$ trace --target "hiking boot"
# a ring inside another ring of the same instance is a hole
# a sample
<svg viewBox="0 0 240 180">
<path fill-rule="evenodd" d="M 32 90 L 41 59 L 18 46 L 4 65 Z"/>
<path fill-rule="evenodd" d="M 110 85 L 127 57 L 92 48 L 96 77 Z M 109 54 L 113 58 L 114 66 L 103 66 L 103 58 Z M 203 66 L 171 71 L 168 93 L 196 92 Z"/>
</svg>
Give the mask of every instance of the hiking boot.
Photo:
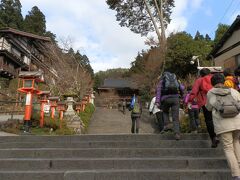
<svg viewBox="0 0 240 180">
<path fill-rule="evenodd" d="M 177 133 L 175 134 L 175 138 L 177 141 L 180 140 L 180 135 L 181 134 Z"/>
<path fill-rule="evenodd" d="M 218 138 L 216 137 L 215 136 L 212 140 L 212 145 L 211 146 L 212 148 L 216 148 L 220 142 Z"/>
</svg>

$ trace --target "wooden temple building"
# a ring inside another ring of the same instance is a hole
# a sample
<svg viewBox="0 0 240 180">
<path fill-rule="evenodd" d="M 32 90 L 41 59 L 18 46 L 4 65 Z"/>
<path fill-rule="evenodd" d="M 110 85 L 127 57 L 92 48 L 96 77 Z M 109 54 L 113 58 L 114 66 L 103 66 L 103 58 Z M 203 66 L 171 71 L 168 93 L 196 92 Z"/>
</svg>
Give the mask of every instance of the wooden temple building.
<svg viewBox="0 0 240 180">
<path fill-rule="evenodd" d="M 44 62 L 47 57 L 45 53 L 47 48 L 46 43 L 50 43 L 51 41 L 50 37 L 45 37 L 25 32 L 10 28 L 2 28 L 0 31 L 0 77 L 11 79 L 17 77 L 20 70 L 25 71 L 29 70 L 33 71 L 36 70 L 40 70 L 44 71 L 49 68 Z"/>
<path fill-rule="evenodd" d="M 108 78 L 110 79 L 105 79 L 103 84 L 102 86 L 98 88 L 98 103 L 96 100 L 96 104 L 100 106 L 113 107 L 117 107 L 120 102 L 125 99 L 128 103 L 129 103 L 134 93 L 137 94 L 139 90 L 138 89 L 136 83 L 135 83 L 129 79 L 120 79 Z"/>
</svg>

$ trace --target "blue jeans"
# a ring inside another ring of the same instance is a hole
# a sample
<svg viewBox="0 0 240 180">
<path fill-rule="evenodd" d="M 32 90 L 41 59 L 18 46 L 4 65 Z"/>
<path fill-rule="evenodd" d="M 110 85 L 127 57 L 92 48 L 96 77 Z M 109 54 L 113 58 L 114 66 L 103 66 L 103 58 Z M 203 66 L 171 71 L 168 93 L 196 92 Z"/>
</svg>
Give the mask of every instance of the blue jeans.
<svg viewBox="0 0 240 180">
<path fill-rule="evenodd" d="M 168 123 L 169 121 L 169 110 L 171 109 L 173 124 L 173 129 L 175 133 L 180 133 L 180 129 L 179 116 L 179 98 L 177 97 L 170 97 L 165 99 L 161 102 L 161 104 L 162 106 L 164 123 Z"/>
</svg>

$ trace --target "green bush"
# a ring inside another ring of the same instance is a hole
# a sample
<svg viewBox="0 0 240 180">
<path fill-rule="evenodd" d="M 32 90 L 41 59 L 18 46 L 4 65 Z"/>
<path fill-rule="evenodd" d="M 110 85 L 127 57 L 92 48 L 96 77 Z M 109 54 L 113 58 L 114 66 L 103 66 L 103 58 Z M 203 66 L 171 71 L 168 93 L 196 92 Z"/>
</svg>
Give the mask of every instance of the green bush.
<svg viewBox="0 0 240 180">
<path fill-rule="evenodd" d="M 38 126 L 40 125 L 36 126 L 33 125 L 31 130 L 32 132 L 32 134 L 43 135 L 72 135 L 76 133 L 73 130 L 73 129 L 67 127 L 66 121 L 63 118 L 62 122 L 59 118 L 52 119 L 52 118 L 47 116 L 47 117 L 44 118 L 44 126 L 45 127 L 41 128 Z M 39 125 L 39 121 L 38 119 L 38 123 Z M 60 127 L 61 124 L 61 129 Z"/>
<path fill-rule="evenodd" d="M 93 104 L 89 103 L 86 105 L 86 107 L 84 111 L 79 113 L 79 115 L 85 127 L 85 132 L 88 127 L 89 123 L 89 122 L 95 109 Z"/>
</svg>

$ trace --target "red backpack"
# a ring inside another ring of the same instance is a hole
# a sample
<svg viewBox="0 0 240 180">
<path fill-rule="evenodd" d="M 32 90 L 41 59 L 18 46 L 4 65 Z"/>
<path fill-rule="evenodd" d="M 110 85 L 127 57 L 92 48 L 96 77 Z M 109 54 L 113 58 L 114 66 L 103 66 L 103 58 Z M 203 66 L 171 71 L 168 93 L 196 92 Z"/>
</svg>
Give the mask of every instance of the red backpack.
<svg viewBox="0 0 240 180">
<path fill-rule="evenodd" d="M 212 86 L 211 81 L 212 75 L 207 75 L 203 77 L 202 78 L 202 82 L 200 86 L 201 91 L 205 93 L 203 94 L 207 94 L 207 93 L 211 88 L 212 90 Z"/>
</svg>

